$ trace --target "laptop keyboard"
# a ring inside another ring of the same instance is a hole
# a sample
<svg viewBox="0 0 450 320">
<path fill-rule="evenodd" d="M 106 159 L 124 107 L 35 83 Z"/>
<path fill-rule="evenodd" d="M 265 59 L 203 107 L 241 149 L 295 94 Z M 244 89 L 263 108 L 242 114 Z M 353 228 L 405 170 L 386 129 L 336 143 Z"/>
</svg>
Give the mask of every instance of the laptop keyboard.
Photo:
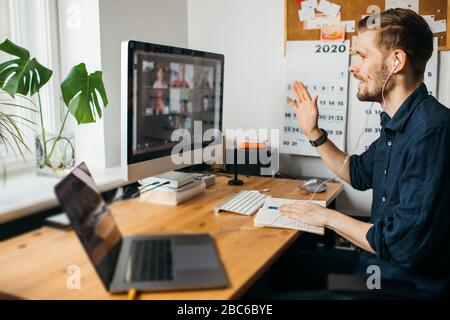
<svg viewBox="0 0 450 320">
<path fill-rule="evenodd" d="M 127 270 L 125 274 L 125 281 L 130 282 L 157 281 L 168 281 L 173 280 L 173 267 L 171 241 L 170 239 L 155 239 L 153 240 L 136 240 L 131 243 L 130 255 L 128 261 Z"/>
</svg>

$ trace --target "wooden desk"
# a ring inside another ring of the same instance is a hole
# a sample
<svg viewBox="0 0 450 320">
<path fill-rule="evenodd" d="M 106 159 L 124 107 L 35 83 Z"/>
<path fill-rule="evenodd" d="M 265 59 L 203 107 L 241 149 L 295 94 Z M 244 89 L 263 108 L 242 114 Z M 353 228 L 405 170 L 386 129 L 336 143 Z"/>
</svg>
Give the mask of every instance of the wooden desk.
<svg viewBox="0 0 450 320">
<path fill-rule="evenodd" d="M 217 176 L 215 185 L 207 189 L 205 193 L 179 206 L 167 206 L 142 203 L 137 200 L 130 200 L 114 204 L 111 209 L 123 235 L 138 234 L 207 232 L 213 235 L 230 284 L 226 289 L 156 293 L 143 293 L 138 296 L 142 299 L 229 299 L 238 298 L 277 258 L 298 236 L 299 231 L 271 228 L 254 228 L 252 217 L 226 213 L 215 214 L 213 208 L 242 189 L 270 189 L 269 194 L 275 197 L 298 199 L 308 199 L 311 195 L 297 187 L 299 180 L 277 179 L 258 177 L 241 177 L 245 182 L 244 187 L 227 186 L 227 178 Z M 0 243 L 0 291 L 30 299 L 126 299 L 126 294 L 110 295 L 104 288 L 74 232 L 57 230 L 46 227 Z M 71 264 L 81 267 L 81 289 L 67 289 L 66 284 L 68 276 L 67 269 Z M 315 195 L 314 200 L 324 200 L 328 206 L 344 188 L 341 184 L 329 183 L 327 192 Z"/>
</svg>

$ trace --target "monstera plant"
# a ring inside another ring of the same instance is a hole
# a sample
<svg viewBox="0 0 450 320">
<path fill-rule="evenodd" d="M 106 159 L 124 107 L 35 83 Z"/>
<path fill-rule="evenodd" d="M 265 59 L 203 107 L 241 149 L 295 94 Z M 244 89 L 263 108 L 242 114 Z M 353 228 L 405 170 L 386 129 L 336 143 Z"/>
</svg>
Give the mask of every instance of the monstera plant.
<svg viewBox="0 0 450 320">
<path fill-rule="evenodd" d="M 35 58 L 30 58 L 30 52 L 7 39 L 0 46 L 0 50 L 16 58 L 0 64 L 0 89 L 14 99 L 18 97 L 26 99 L 32 104 L 30 108 L 11 101 L 6 105 L 29 109 L 39 114 L 39 128 L 36 137 L 36 153 L 38 172 L 54 173 L 61 175 L 73 166 L 75 162 L 73 143 L 73 136 L 63 133 L 69 113 L 75 118 L 78 124 L 91 123 L 102 117 L 102 107 L 108 106 L 108 101 L 102 78 L 102 72 L 98 71 L 88 74 L 84 62 L 73 67 L 60 86 L 63 101 L 67 109 L 61 125 L 58 132 L 49 132 L 44 125 L 43 107 L 41 100 L 40 91 L 51 78 L 53 72 L 39 63 Z M 25 148 L 29 150 L 17 121 L 24 120 L 8 114 L 9 118 L 2 118 L 0 113 L 0 140 L 2 139 L 1 129 L 8 128 L 7 134 L 14 142 L 19 150 Z M 29 124 L 33 124 L 32 119 L 26 119 Z"/>
</svg>

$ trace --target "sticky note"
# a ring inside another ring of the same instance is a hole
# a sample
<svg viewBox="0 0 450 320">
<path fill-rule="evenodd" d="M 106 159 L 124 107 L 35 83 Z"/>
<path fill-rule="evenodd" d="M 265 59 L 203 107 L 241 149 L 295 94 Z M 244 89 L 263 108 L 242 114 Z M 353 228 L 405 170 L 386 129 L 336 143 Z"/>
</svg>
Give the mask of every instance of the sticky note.
<svg viewBox="0 0 450 320">
<path fill-rule="evenodd" d="M 446 32 L 447 30 L 447 20 L 443 19 L 445 20 L 438 20 L 434 22 L 434 28 L 432 28 L 433 33 L 437 33 Z"/>
<path fill-rule="evenodd" d="M 325 13 L 325 12 L 327 8 L 330 3 L 328 0 L 320 0 L 320 1 L 317 8 L 318 11 Z"/>
<path fill-rule="evenodd" d="M 326 25 L 339 25 L 341 21 L 341 17 L 340 12 L 336 17 L 321 15 L 323 16 L 317 16 L 313 19 L 305 21 L 304 28 L 304 29 L 308 30 L 319 29 Z"/>
<path fill-rule="evenodd" d="M 341 7 L 340 5 L 333 3 L 327 0 L 320 0 L 319 5 L 318 3 L 317 9 L 318 11 L 331 16 L 335 17 L 339 14 Z"/>
<path fill-rule="evenodd" d="M 307 9 L 311 10 L 316 9 L 318 5 L 317 0 L 308 0 L 306 1 L 302 1 L 301 6 L 302 9 Z"/>
<path fill-rule="evenodd" d="M 336 16 L 339 14 L 341 7 L 340 5 L 334 3 L 330 3 L 330 5 L 329 5 L 326 13 L 330 15 L 335 17 Z"/>
<path fill-rule="evenodd" d="M 433 32 L 433 30 L 435 22 L 435 16 L 433 15 L 422 15 L 422 16 L 427 23 Z"/>
<path fill-rule="evenodd" d="M 386 10 L 394 8 L 398 8 L 409 9 L 414 11 L 419 14 L 419 0 L 385 0 L 385 10 Z"/>
<path fill-rule="evenodd" d="M 299 19 L 299 20 L 303 22 L 304 21 L 310 20 L 316 17 L 315 16 L 314 10 L 306 9 L 302 9 L 298 11 Z"/>
</svg>

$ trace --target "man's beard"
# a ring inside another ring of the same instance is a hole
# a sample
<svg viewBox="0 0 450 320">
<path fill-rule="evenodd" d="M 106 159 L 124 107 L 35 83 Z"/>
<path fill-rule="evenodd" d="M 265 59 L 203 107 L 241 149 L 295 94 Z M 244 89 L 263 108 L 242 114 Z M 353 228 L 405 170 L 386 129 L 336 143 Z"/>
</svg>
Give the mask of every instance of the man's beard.
<svg viewBox="0 0 450 320">
<path fill-rule="evenodd" d="M 363 81 L 364 89 L 358 89 L 357 98 L 361 101 L 376 102 L 381 103 L 383 99 L 382 97 L 383 87 L 385 83 L 389 76 L 389 73 L 386 67 L 383 67 L 382 69 L 374 74 L 372 83 L 374 84 L 371 88 L 368 88 L 368 78 Z M 388 93 L 389 93 L 393 86 L 391 84 L 389 80 L 384 89 L 384 94 L 385 98 Z"/>
</svg>

